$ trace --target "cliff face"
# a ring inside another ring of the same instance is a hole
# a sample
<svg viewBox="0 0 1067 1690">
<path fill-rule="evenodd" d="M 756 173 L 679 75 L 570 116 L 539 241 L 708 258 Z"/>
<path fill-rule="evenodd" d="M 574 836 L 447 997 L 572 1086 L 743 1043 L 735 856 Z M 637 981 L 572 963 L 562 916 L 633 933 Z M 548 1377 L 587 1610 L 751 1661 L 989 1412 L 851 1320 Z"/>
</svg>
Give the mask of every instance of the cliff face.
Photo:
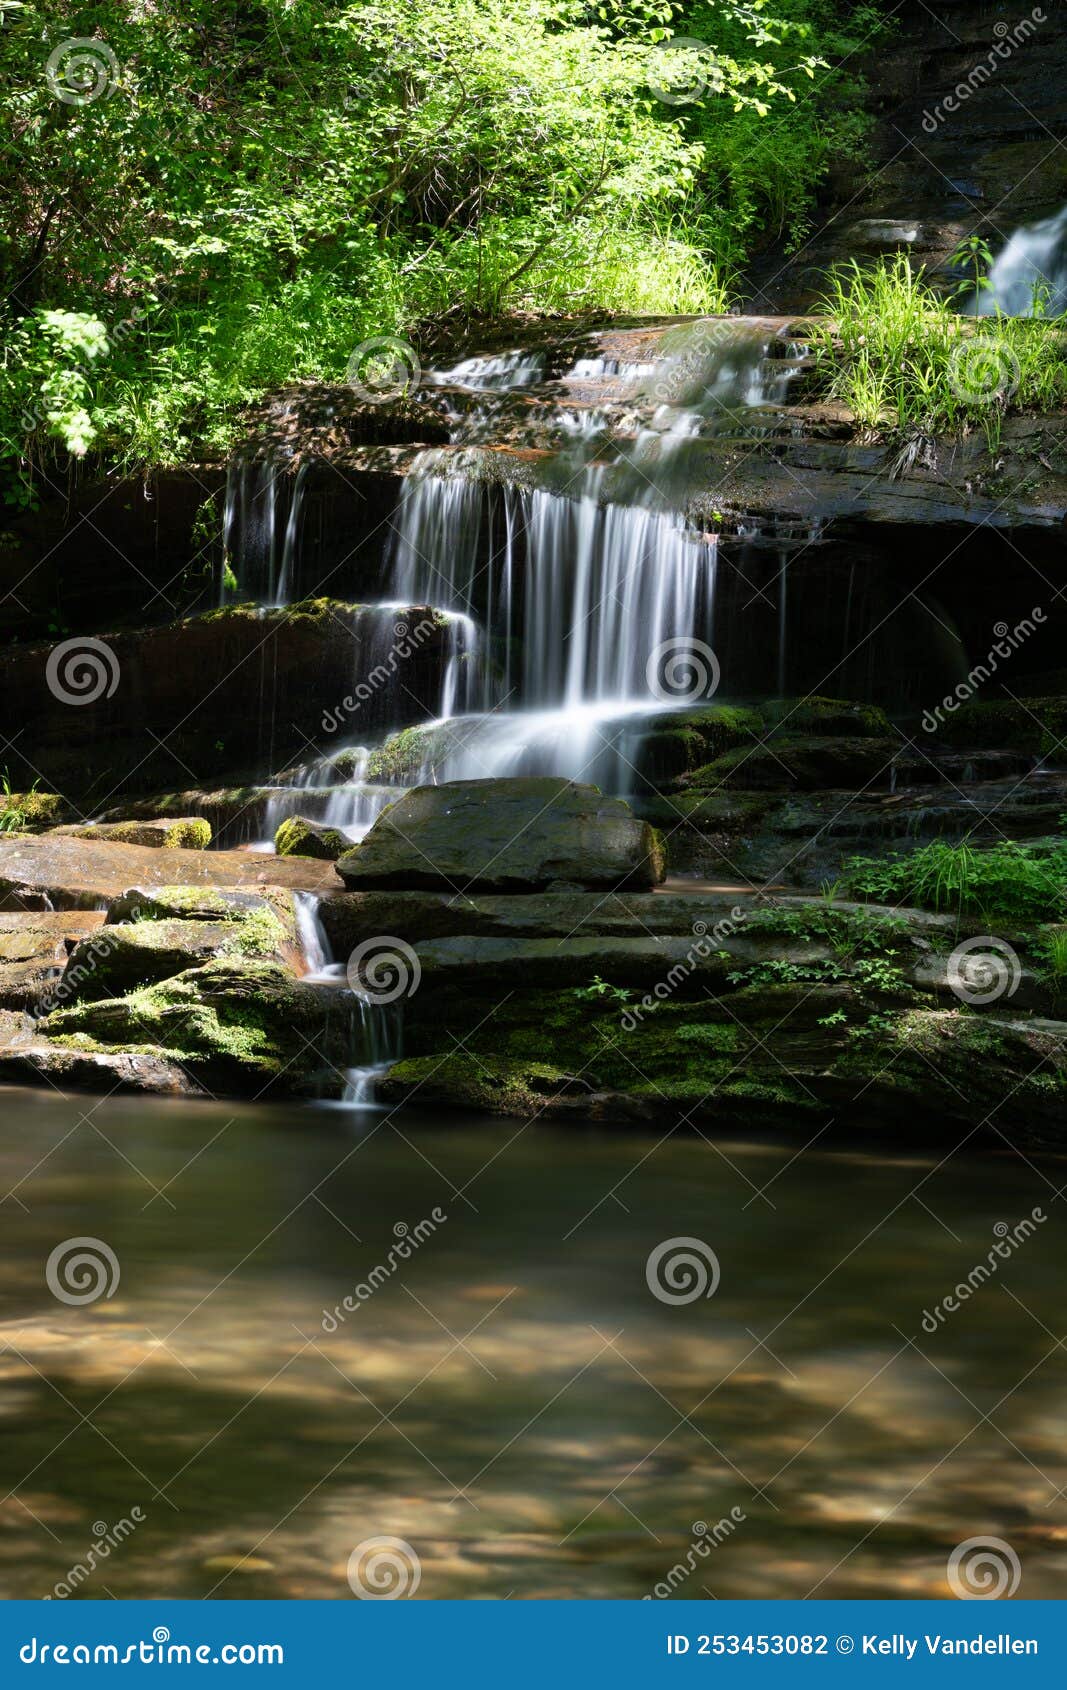
<svg viewBox="0 0 1067 1690">
<path fill-rule="evenodd" d="M 940 0 L 935 10 L 910 0 L 897 13 L 898 37 L 863 66 L 879 121 L 871 141 L 871 169 L 864 180 L 853 169 L 832 174 L 812 235 L 796 255 L 774 255 L 752 270 L 751 305 L 759 310 L 797 310 L 809 305 L 828 263 L 904 248 L 935 275 L 963 236 L 978 231 L 996 253 L 1016 227 L 1059 211 L 1067 199 L 1067 6 L 1056 0 L 1038 6 L 974 4 L 969 0 Z"/>
</svg>

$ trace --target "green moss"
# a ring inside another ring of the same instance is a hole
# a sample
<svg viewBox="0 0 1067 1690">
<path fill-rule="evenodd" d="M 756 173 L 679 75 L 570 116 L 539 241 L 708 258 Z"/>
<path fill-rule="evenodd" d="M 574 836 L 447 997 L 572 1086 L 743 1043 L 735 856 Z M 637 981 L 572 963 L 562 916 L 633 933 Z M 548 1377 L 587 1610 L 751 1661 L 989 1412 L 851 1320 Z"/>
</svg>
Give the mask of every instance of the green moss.
<svg viewBox="0 0 1067 1690">
<path fill-rule="evenodd" d="M 302 856 L 324 860 L 335 860 L 352 848 L 352 842 L 338 830 L 319 825 L 304 818 L 293 816 L 281 823 L 275 835 L 276 852 L 280 856 Z"/>
<path fill-rule="evenodd" d="M 1040 756 L 1054 752 L 1067 737 L 1067 698 L 1052 697 L 1023 700 L 997 700 L 969 702 L 945 718 L 938 731 L 940 737 L 950 744 L 969 749 L 1014 749 Z"/>
<path fill-rule="evenodd" d="M 56 825 L 62 821 L 66 808 L 65 800 L 56 794 L 34 790 L 25 792 L 0 791 L 0 831 L 26 830 L 31 831 Z"/>
</svg>

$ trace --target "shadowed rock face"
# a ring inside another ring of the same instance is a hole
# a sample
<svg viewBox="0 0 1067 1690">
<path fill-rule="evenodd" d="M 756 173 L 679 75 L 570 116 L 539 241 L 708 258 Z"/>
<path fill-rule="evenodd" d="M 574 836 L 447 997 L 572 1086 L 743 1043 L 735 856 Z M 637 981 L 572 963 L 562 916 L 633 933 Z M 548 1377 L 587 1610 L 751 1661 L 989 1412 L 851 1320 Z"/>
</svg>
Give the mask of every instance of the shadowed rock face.
<svg viewBox="0 0 1067 1690">
<path fill-rule="evenodd" d="M 445 629 L 428 610 L 414 609 L 409 616 L 423 632 L 402 660 L 390 656 L 401 611 L 320 599 L 273 612 L 244 604 L 160 627 L 76 639 L 57 646 L 8 647 L 0 656 L 0 710 L 28 725 L 8 758 L 13 786 L 37 781 L 71 800 L 91 791 L 91 813 L 100 814 L 120 791 L 137 792 L 212 780 L 222 771 L 288 761 L 319 733 L 326 708 L 341 709 L 362 681 L 358 717 L 361 730 L 416 721 L 435 713 L 445 658 Z M 78 674 L 78 652 L 87 666 Z"/>
<path fill-rule="evenodd" d="M 625 802 L 603 797 L 596 788 L 548 778 L 465 781 L 415 788 L 384 812 L 361 845 L 340 859 L 335 867 L 348 887 L 423 887 L 531 892 L 558 886 L 641 890 L 649 888 L 664 879 L 662 855 L 653 828 L 637 820 Z"/>
</svg>

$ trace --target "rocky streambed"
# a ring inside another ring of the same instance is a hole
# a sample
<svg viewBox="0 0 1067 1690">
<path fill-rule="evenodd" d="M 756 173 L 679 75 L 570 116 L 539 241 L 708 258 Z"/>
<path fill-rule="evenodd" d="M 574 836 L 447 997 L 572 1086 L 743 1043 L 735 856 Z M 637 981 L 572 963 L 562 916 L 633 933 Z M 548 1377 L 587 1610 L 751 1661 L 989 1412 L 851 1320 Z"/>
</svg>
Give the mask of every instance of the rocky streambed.
<svg viewBox="0 0 1067 1690">
<path fill-rule="evenodd" d="M 522 777 L 416 787 L 385 810 L 361 843 L 330 859 L 126 843 L 108 828 L 50 830 L 0 839 L 1 1077 L 73 1088 L 266 1098 L 338 1096 L 373 1043 L 379 1102 L 550 1120 L 681 1123 L 697 1130 L 776 1126 L 807 1135 L 827 1130 L 976 1136 L 1047 1149 L 1060 1147 L 1067 1074 L 1065 1007 L 1044 963 L 1043 922 L 1002 926 L 805 888 L 796 872 L 769 886 L 737 875 L 730 854 L 770 849 L 774 814 L 804 798 L 740 790 L 719 795 L 715 831 L 702 832 L 706 874 L 667 875 L 676 837 L 692 834 L 694 811 L 661 828 L 588 784 Z M 835 736 L 842 757 L 853 757 L 854 735 Z M 879 797 L 916 803 L 915 789 Z M 835 735 L 811 736 L 815 757 Z"/>
</svg>

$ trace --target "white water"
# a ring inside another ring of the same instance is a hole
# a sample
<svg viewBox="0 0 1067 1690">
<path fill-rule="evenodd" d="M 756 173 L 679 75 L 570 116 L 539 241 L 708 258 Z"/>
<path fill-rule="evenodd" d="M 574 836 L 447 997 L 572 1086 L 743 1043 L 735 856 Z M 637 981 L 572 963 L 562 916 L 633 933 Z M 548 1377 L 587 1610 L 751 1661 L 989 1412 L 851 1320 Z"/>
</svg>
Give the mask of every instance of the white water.
<svg viewBox="0 0 1067 1690">
<path fill-rule="evenodd" d="M 758 407 L 780 399 L 789 373 L 764 371 L 766 344 L 750 331 L 709 321 L 674 335 L 668 354 L 655 362 L 580 361 L 555 389 L 555 449 L 538 457 L 535 485 L 486 483 L 484 455 L 474 449 L 493 429 L 507 390 L 536 383 L 544 367 L 539 354 L 468 360 L 433 379 L 474 395 L 449 402 L 453 446 L 423 453 L 402 488 L 385 575 L 389 607 L 429 605 L 452 616 L 449 647 L 443 664 L 437 725 L 448 742 L 420 777 L 440 780 L 547 772 L 590 781 L 613 793 L 633 790 L 634 764 L 648 717 L 709 698 L 719 679 L 713 652 L 717 541 L 687 521 L 684 504 L 690 456 L 704 434 L 731 429 L 750 435 L 760 428 Z M 352 749 L 338 788 L 337 754 L 308 765 L 295 785 L 272 800 L 266 824 L 270 837 L 283 816 L 296 813 L 329 786 L 320 818 L 358 841 L 398 789 L 368 785 L 369 751 Z M 293 587 L 302 482 L 295 487 L 279 556 L 275 487 L 244 473 L 228 498 L 227 532 L 252 538 L 263 561 L 258 572 L 278 594 Z M 359 1109 L 372 1108 L 378 1078 L 400 1054 L 400 1014 L 354 995 L 353 1063 L 346 1076 L 344 1102 Z M 330 960 L 313 900 L 297 901 L 300 930 L 310 975 L 341 985 L 343 968 Z M 607 408 L 583 407 L 574 388 L 610 375 L 635 419 L 606 428 Z M 696 685 L 690 668 L 675 682 L 661 656 L 679 645 L 698 652 Z M 784 667 L 786 599 L 784 565 L 780 589 Z"/>
<path fill-rule="evenodd" d="M 1067 311 L 1067 211 L 1066 207 L 1053 216 L 1018 230 L 1012 235 L 989 271 L 989 287 L 980 291 L 977 302 L 977 313 L 987 316 L 999 310 L 1013 316 L 1033 315 L 1035 291 L 1048 290 L 1045 314 L 1054 317 Z"/>
</svg>

